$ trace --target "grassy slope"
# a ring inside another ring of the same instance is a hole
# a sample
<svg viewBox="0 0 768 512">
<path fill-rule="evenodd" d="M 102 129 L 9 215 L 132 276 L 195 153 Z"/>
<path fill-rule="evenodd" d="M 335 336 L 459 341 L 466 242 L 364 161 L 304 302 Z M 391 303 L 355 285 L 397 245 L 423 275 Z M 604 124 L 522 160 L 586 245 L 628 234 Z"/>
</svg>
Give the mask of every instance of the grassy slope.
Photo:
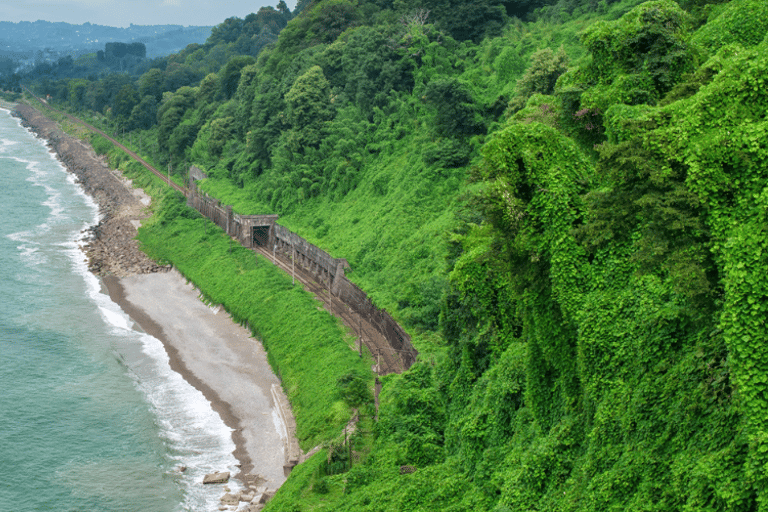
<svg viewBox="0 0 768 512">
<path fill-rule="evenodd" d="M 765 479 L 761 472 L 764 449 L 761 412 L 765 401 L 756 397 L 764 386 L 756 368 L 765 364 L 757 321 L 748 320 L 748 309 L 754 315 L 764 286 L 738 272 L 748 264 L 762 266 L 763 236 L 750 228 L 730 227 L 740 243 L 730 244 L 722 258 L 737 257 L 730 263 L 718 262 L 729 298 L 724 307 L 745 313 L 737 319 L 720 306 L 708 317 L 678 288 L 683 277 L 666 270 L 644 275 L 637 266 L 636 246 L 617 242 L 571 268 L 581 250 L 562 253 L 555 245 L 546 278 L 562 282 L 538 282 L 545 294 L 521 296 L 525 343 L 509 339 L 487 367 L 471 351 L 482 351 L 481 338 L 462 340 L 454 365 L 418 365 L 410 374 L 391 378 L 385 387 L 377 443 L 368 461 L 347 473 L 328 477 L 327 494 L 309 492 L 311 478 L 305 474 L 289 481 L 268 510 L 498 510 L 756 510 L 765 492 Z M 756 113 L 766 98 L 752 86 L 757 75 L 743 76 L 745 64 L 733 61 L 713 84 L 688 76 L 695 88 L 683 96 L 672 96 L 670 105 L 626 128 L 638 130 L 650 148 L 662 139 L 672 145 L 659 151 L 663 162 L 677 162 L 681 156 L 734 176 L 695 175 L 686 182 L 691 189 L 726 197 L 711 199 L 712 217 L 702 216 L 714 231 L 731 224 L 730 215 L 759 216 L 752 202 L 764 194 L 764 164 L 756 133 L 765 134 L 764 116 Z M 734 21 L 762 29 L 746 43 L 733 36 L 726 25 L 739 17 L 740 7 L 733 7 L 729 20 L 701 30 L 693 40 L 715 40 L 704 53 L 713 56 L 723 43 L 757 44 L 765 35 L 764 9 L 758 8 L 753 21 Z M 343 202 L 325 210 L 321 202 L 296 211 L 345 218 L 356 207 Z M 738 134 L 740 159 L 732 160 L 719 141 L 723 122 Z M 733 179 L 750 183 L 739 195 L 739 207 L 725 207 Z M 313 225 L 307 216 L 292 213 L 288 221 L 311 232 Z M 681 126 L 695 127 L 696 148 L 672 142 L 690 136 Z M 594 191 L 615 186 L 603 176 L 588 176 Z M 739 397 L 731 386 L 736 378 L 752 388 Z M 584 151 L 585 167 L 594 173 L 597 155 Z M 717 63 L 744 50 L 728 48 L 713 60 Z M 653 193 L 639 200 L 648 213 L 655 207 Z M 414 463 L 419 469 L 415 474 L 400 474 L 397 467 Z M 552 218 L 542 215 L 544 237 L 550 236 Z M 742 350 L 749 362 L 736 364 L 733 352 Z M 370 210 L 381 211 L 375 196 L 368 196 Z M 514 132 L 520 136 L 537 133 L 534 126 Z M 428 448 L 436 437 L 440 441 L 437 456 Z M 633 235 L 637 241 L 646 236 L 643 225 Z M 573 233 L 560 232 L 561 240 L 573 241 Z M 584 289 L 562 286 L 584 281 Z M 749 97 L 750 112 L 738 103 Z M 561 136 L 545 131 L 548 142 Z M 336 220 L 340 233 L 351 230 Z M 572 31 L 579 21 L 565 26 L 564 32 Z M 664 215 L 679 214 L 665 205 Z M 387 287 L 386 278 L 370 281 Z M 728 114 L 718 122 L 715 110 Z M 580 201 L 571 188 L 574 206 Z M 572 160 L 557 162 L 565 169 Z M 467 253 L 466 266 L 475 263 Z M 542 174 L 539 179 L 561 178 Z M 444 413 L 444 422 L 433 420 Z"/>
<path fill-rule="evenodd" d="M 595 366 L 580 368 L 585 393 L 570 405 L 558 395 L 564 385 L 551 365 L 554 352 L 569 347 L 540 345 L 545 355 L 530 353 L 525 343 L 509 340 L 488 368 L 472 368 L 472 339 L 458 355 L 461 365 L 445 364 L 443 352 L 424 336 L 419 347 L 434 353 L 431 363 L 419 365 L 407 375 L 386 378 L 376 444 L 367 460 L 346 473 L 324 477 L 320 473 L 324 452 L 295 472 L 268 508 L 272 510 L 589 510 L 750 509 L 758 483 L 747 461 L 750 448 L 738 408 L 733 406 L 727 347 L 714 318 L 686 320 L 684 300 L 670 292 L 670 284 L 651 276 L 636 281 L 627 260 L 629 247 L 618 247 L 597 256 L 589 277 L 597 287 L 571 296 L 584 309 L 580 321 L 581 351 L 570 359 Z M 343 198 L 323 197 L 307 200 L 283 217 L 283 223 L 339 256 L 349 258 L 355 269 L 351 275 L 382 304 L 413 325 L 429 313 L 428 304 L 414 304 L 419 290 L 434 277 L 438 289 L 446 283 L 444 258 L 451 251 L 446 232 L 453 228 L 461 194 L 466 190 L 461 169 L 448 178 L 431 175 L 420 154 L 432 141 L 419 130 L 424 125 L 414 120 L 410 134 L 400 141 L 390 133 L 380 135 L 390 145 L 365 164 L 360 188 Z M 524 36 L 510 32 L 507 41 L 486 42 L 464 76 L 486 82 L 489 98 L 506 87 L 492 77 L 505 43 L 523 40 L 529 52 L 539 45 L 566 43 L 566 52 L 578 61 L 586 53 L 574 44 L 573 35 L 590 22 L 586 16 L 557 28 L 541 23 L 527 27 Z M 201 226 L 176 217 L 165 226 L 156 225 L 155 244 L 209 244 L 215 237 L 202 234 Z M 245 213 L 261 213 L 263 208 L 226 182 L 213 180 L 206 186 L 216 196 Z M 541 399 L 529 384 L 544 384 L 551 377 L 553 404 L 547 422 L 530 404 Z M 217 268 L 222 263 L 212 254 L 204 254 L 191 268 Z M 685 105 L 697 105 L 695 97 L 664 112 L 684 121 Z M 241 295 L 237 289 L 222 287 L 224 297 L 237 304 Z M 414 464 L 420 469 L 413 475 L 398 472 L 401 464 Z M 236 263 L 228 272 L 231 281 L 245 268 Z M 489 250 L 483 234 L 477 234 L 479 249 Z M 507 88 L 522 70 L 505 75 Z M 604 15 L 613 20 L 628 4 Z M 311 436 L 318 432 L 312 420 L 307 423 Z M 531 325 L 525 335 L 537 337 Z M 210 290 L 223 286 L 213 279 Z"/>
</svg>

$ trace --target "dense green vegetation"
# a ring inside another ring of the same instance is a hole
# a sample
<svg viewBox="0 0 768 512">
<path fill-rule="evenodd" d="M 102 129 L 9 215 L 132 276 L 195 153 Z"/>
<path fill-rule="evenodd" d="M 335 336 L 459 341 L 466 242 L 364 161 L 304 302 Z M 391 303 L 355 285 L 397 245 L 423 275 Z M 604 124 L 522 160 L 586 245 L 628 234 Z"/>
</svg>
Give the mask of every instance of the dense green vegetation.
<svg viewBox="0 0 768 512">
<path fill-rule="evenodd" d="M 532 1 L 432 2 L 428 0 L 323 0 L 301 3 L 274 43 L 249 52 L 236 44 L 247 30 L 237 21 L 220 26 L 203 48 L 190 48 L 126 85 L 136 91 L 125 108 L 96 109 L 95 119 L 127 131 L 124 139 L 157 140 L 149 155 L 181 176 L 190 162 L 208 171 L 205 190 L 242 213 L 279 213 L 283 223 L 352 265 L 351 277 L 408 327 L 422 356 L 408 373 L 385 377 L 378 420 L 353 439 L 360 461 L 344 464 L 337 442 L 294 472 L 267 510 L 570 510 L 768 510 L 768 334 L 765 320 L 768 301 L 767 134 L 768 6 L 762 0 L 565 2 L 547 5 Z M 238 250 L 222 259 L 226 240 L 167 197 L 153 225 L 141 234 L 151 253 L 187 267 L 190 279 L 211 280 L 211 300 L 238 304 L 243 294 L 234 283 L 243 272 L 266 283 L 281 282 L 258 263 L 238 263 Z M 333 439 L 339 431 L 326 430 L 297 402 L 308 440 Z M 348 398 L 355 370 L 343 369 L 325 379 Z M 273 363 L 284 373 L 294 364 L 301 374 L 294 383 L 318 378 L 299 362 Z M 90 109 L 75 96 L 58 96 L 59 104 Z M 140 103 L 158 110 L 139 123 Z M 187 82 L 172 82 L 171 74 L 189 72 Z M 237 319 L 250 318 L 251 304 L 243 305 Z"/>
<path fill-rule="evenodd" d="M 185 27 L 178 25 L 131 26 L 126 28 L 111 27 L 89 24 L 77 25 L 39 20 L 35 22 L 14 22 L 0 21 L 0 90 L 21 92 L 20 82 L 44 78 L 51 80 L 79 77 L 89 77 L 92 81 L 95 77 L 118 72 L 143 74 L 149 67 L 143 61 L 176 53 L 192 43 L 203 44 L 211 33 L 211 27 Z M 130 58 L 116 57 L 115 47 L 133 45 L 134 49 Z"/>
</svg>

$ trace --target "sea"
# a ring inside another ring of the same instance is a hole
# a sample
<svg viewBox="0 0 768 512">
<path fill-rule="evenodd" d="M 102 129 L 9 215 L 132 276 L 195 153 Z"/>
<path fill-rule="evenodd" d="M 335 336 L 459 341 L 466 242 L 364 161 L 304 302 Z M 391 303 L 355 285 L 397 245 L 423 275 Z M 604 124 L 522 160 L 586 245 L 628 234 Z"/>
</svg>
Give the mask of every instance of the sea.
<svg viewBox="0 0 768 512">
<path fill-rule="evenodd" d="M 169 367 L 168 355 L 160 341 L 142 331 L 107 295 L 99 279 L 88 271 L 82 248 L 88 228 L 99 221 L 98 209 L 42 141 L 29 132 L 7 110 L 0 110 L 0 375 L 0 511 L 114 512 L 216 511 L 223 492 L 221 486 L 202 486 L 203 475 L 216 471 L 237 472 L 231 430 L 213 410 L 209 401 Z M 229 481 L 234 493 L 239 487 L 236 481 Z"/>
</svg>

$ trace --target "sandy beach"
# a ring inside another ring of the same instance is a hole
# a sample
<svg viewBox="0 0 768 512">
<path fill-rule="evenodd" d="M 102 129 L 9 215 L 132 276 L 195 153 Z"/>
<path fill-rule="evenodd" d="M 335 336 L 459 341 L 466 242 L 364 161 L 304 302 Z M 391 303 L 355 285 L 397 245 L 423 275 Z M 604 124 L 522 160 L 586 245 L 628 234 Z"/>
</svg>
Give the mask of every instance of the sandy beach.
<svg viewBox="0 0 768 512">
<path fill-rule="evenodd" d="M 205 395 L 228 426 L 235 429 L 233 438 L 237 447 L 235 455 L 241 464 L 242 480 L 249 480 L 248 475 L 253 475 L 271 490 L 275 490 L 285 481 L 284 470 L 288 446 L 287 434 L 295 429 L 286 398 L 268 363 L 266 353 L 259 341 L 253 338 L 247 329 L 234 323 L 222 308 L 208 306 L 199 299 L 198 291 L 175 270 L 161 273 L 137 274 L 121 278 L 110 276 L 103 277 L 111 298 L 147 332 L 162 341 L 170 357 L 171 367 Z"/>
<path fill-rule="evenodd" d="M 160 340 L 166 348 L 172 368 L 207 398 L 226 425 L 233 429 L 234 454 L 240 463 L 241 471 L 237 476 L 245 486 L 273 492 L 286 480 L 284 466 L 301 455 L 294 436 L 295 424 L 288 401 L 277 377 L 273 374 L 262 345 L 248 330 L 235 323 L 222 308 L 210 307 L 201 301 L 197 290 L 178 272 L 155 264 L 138 249 L 135 229 L 147 214 L 147 198 L 94 154 L 90 147 L 62 132 L 54 122 L 28 106 L 18 105 L 15 110 L 25 125 L 47 141 L 69 171 L 75 174 L 78 182 L 100 207 L 103 219 L 92 231 L 93 239 L 86 248 L 90 270 L 101 277 L 111 297 L 142 329 Z"/>
</svg>

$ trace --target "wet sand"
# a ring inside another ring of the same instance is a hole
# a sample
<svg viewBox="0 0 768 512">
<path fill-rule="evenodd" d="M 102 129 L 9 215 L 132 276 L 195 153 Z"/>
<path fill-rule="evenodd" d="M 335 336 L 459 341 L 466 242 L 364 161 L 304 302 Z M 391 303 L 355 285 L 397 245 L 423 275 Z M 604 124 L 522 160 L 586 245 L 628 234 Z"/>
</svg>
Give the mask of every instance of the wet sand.
<svg viewBox="0 0 768 512">
<path fill-rule="evenodd" d="M 112 299 L 145 331 L 162 341 L 169 355 L 171 367 L 207 398 L 226 424 L 233 429 L 234 454 L 241 466 L 240 481 L 274 491 L 285 481 L 284 466 L 289 460 L 296 460 L 301 456 L 295 437 L 295 421 L 278 379 L 272 371 L 261 343 L 252 337 L 248 330 L 234 323 L 225 311 L 212 309 L 199 300 L 198 291 L 177 272 L 157 265 L 141 252 L 135 239 L 136 227 L 147 214 L 147 199 L 93 153 L 87 145 L 62 132 L 56 123 L 27 105 L 17 105 L 14 110 L 28 127 L 47 141 L 69 171 L 75 174 L 80 185 L 99 205 L 103 219 L 93 230 L 93 239 L 86 248 L 90 270 L 101 277 Z"/>
<path fill-rule="evenodd" d="M 125 277 L 106 276 L 104 280 L 111 298 L 148 333 L 163 341 L 169 356 L 172 369 L 180 374 L 210 400 L 214 409 L 229 427 L 234 429 L 233 436 L 236 445 L 235 456 L 241 463 L 241 480 L 248 481 L 251 474 L 263 478 L 268 489 L 275 490 L 285 481 L 284 468 L 288 446 L 288 431 L 295 431 L 287 400 L 277 379 L 268 363 L 266 353 L 259 341 L 251 337 L 249 330 L 234 323 L 222 308 L 208 306 L 199 299 L 198 292 L 181 274 L 173 270 L 165 273 L 137 274 Z"/>
</svg>

